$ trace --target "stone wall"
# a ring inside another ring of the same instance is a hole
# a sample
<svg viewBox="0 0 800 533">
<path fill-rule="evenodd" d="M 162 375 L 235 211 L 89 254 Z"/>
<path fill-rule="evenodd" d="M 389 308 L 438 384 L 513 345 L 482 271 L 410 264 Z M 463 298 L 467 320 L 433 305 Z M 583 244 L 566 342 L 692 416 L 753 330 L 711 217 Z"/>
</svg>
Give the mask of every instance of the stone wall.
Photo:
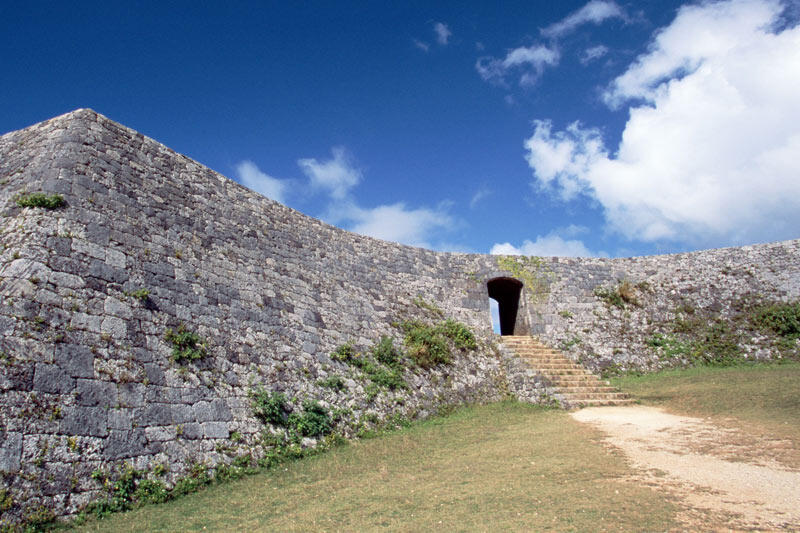
<svg viewBox="0 0 800 533">
<path fill-rule="evenodd" d="M 259 444 L 264 425 L 254 418 L 248 393 L 255 387 L 284 392 L 296 408 L 308 397 L 342 413 L 338 429 L 348 435 L 393 416 L 424 417 L 448 405 L 498 400 L 509 393 L 524 401 L 545 402 L 557 397 L 547 383 L 495 343 L 490 321 L 487 280 L 510 276 L 524 283 L 518 323 L 540 337 L 595 369 L 611 365 L 651 369 L 662 363 L 646 341 L 687 304 L 726 315 L 746 293 L 782 300 L 798 298 L 800 241 L 679 255 L 626 259 L 503 258 L 483 255 L 439 253 L 380 241 L 339 230 L 265 198 L 142 135 L 89 110 L 80 110 L 0 137 L 0 367 L 0 469 L 5 493 L 13 503 L 0 520 L 14 523 L 44 505 L 59 515 L 71 514 L 102 493 L 92 471 L 119 468 L 125 462 L 141 470 L 167 464 L 164 480 L 171 483 L 196 463 L 210 467 L 250 453 L 255 459 L 267 449 Z M 413 319 L 431 322 L 448 317 L 464 323 L 478 335 L 479 349 L 457 352 L 452 364 L 423 369 L 406 361 L 404 376 L 408 389 L 375 388 L 361 370 L 329 357 L 333 350 L 349 341 L 365 354 L 385 335 L 402 342 L 398 322 Z M 196 361 L 176 363 L 164 333 L 182 324 L 207 342 L 208 355 Z M 620 279 L 638 285 L 638 305 L 619 310 L 595 296 L 596 287 L 613 287 Z M 68 205 L 53 211 L 17 207 L 13 197 L 23 191 L 62 194 Z M 770 345 L 754 340 L 753 356 L 771 357 Z M 341 391 L 320 384 L 335 374 L 345 381 Z"/>
<path fill-rule="evenodd" d="M 491 344 L 488 302 L 480 276 L 496 267 L 488 257 L 438 253 L 384 242 L 338 230 L 263 197 L 137 133 L 86 109 L 0 137 L 0 161 L 3 251 L 0 257 L 0 326 L 3 373 L 0 382 L 0 470 L 5 472 L 4 484 L 19 505 L 5 515 L 16 518 L 41 504 L 61 515 L 74 512 L 98 495 L 99 485 L 89 474 L 127 461 L 138 469 L 168 464 L 167 482 L 185 473 L 190 464 L 228 462 L 241 453 L 264 453 L 257 445 L 263 425 L 253 417 L 248 392 L 255 387 L 284 392 L 297 407 L 307 397 L 346 413 L 338 428 L 347 434 L 391 416 L 424 417 L 447 405 L 498 400 L 509 392 L 533 402 L 547 395 L 545 384 Z M 478 333 L 480 349 L 456 354 L 455 362 L 428 370 L 408 364 L 404 376 L 409 389 L 369 391 L 370 383 L 360 371 L 330 358 L 331 351 L 347 341 L 366 352 L 385 334 L 401 342 L 402 334 L 393 323 L 411 319 L 434 321 L 446 317 L 461 321 Z M 174 363 L 164 331 L 182 325 L 208 342 L 208 356 L 192 363 Z M 54 211 L 17 207 L 13 197 L 23 190 L 62 194 L 68 205 Z M 345 390 L 333 390 L 318 384 L 333 374 L 344 377 Z"/>
<path fill-rule="evenodd" d="M 544 260 L 544 268 L 551 277 L 550 292 L 542 304 L 531 308 L 531 317 L 535 335 L 552 346 L 563 348 L 566 354 L 595 371 L 651 370 L 688 363 L 687 353 L 670 357 L 663 347 L 654 346 L 656 338 L 690 342 L 709 333 L 707 326 L 721 321 L 738 340 L 744 356 L 753 359 L 768 359 L 782 355 L 777 348 L 775 335 L 761 330 L 746 320 L 755 308 L 766 303 L 797 301 L 800 297 L 800 240 L 670 255 L 615 259 L 589 259 L 553 258 Z M 616 292 L 623 283 L 630 289 L 633 302 L 619 306 L 608 303 L 596 294 L 604 290 Z"/>
</svg>

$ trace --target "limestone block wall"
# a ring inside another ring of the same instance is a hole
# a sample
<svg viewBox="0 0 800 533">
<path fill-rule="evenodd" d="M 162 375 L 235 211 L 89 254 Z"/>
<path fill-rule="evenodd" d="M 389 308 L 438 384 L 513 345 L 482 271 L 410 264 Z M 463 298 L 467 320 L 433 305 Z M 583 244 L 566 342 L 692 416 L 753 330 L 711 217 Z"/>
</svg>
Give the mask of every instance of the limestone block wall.
<svg viewBox="0 0 800 533">
<path fill-rule="evenodd" d="M 260 453 L 255 444 L 263 427 L 253 416 L 248 393 L 255 386 L 285 393 L 296 405 L 308 397 L 347 413 L 339 429 L 351 434 L 357 426 L 392 416 L 424 417 L 447 405 L 496 400 L 510 393 L 532 402 L 547 396 L 546 384 L 492 345 L 487 294 L 479 273 L 496 270 L 490 257 L 437 253 L 384 242 L 339 230 L 267 199 L 137 133 L 86 109 L 0 137 L 0 233 L 3 245 L 0 261 L 0 349 L 3 369 L 0 386 L 0 469 L 15 504 L 3 517 L 16 520 L 42 505 L 61 515 L 73 513 L 100 493 L 91 472 L 128 462 L 140 470 L 158 464 L 169 465 L 168 481 L 184 473 L 191 464 L 227 462 L 241 453 Z M 358 371 L 329 357 L 345 341 L 366 352 L 384 335 L 403 338 L 395 323 L 407 319 L 438 320 L 428 309 L 433 306 L 479 333 L 480 349 L 458 354 L 453 364 L 426 370 L 409 365 L 405 376 L 409 389 L 368 394 L 369 381 Z M 208 357 L 186 364 L 174 363 L 164 331 L 182 324 L 208 341 Z M 68 205 L 54 211 L 17 207 L 13 197 L 23 191 L 62 194 Z M 318 384 L 331 375 L 342 375 L 347 386 L 341 392 Z"/>
<path fill-rule="evenodd" d="M 741 336 L 740 345 L 745 354 L 754 359 L 770 359 L 780 354 L 775 348 L 775 337 L 754 329 L 744 321 L 735 319 L 747 314 L 749 308 L 764 302 L 793 302 L 800 299 L 800 240 L 670 255 L 614 259 L 586 258 L 545 258 L 542 267 L 551 280 L 547 297 L 529 309 L 534 334 L 550 345 L 562 348 L 569 356 L 596 371 L 612 368 L 618 370 L 654 370 L 681 362 L 663 357 L 663 351 L 651 345 L 654 335 L 674 336 L 679 321 L 701 324 L 721 320 Z M 615 290 L 625 281 L 633 291 L 634 303 L 618 307 L 607 303 L 595 293 L 600 289 Z"/>
<path fill-rule="evenodd" d="M 652 369 L 663 363 L 646 341 L 687 305 L 729 317 L 745 294 L 792 301 L 800 291 L 800 241 L 678 255 L 624 259 L 500 258 L 485 255 L 440 253 L 375 240 L 334 228 L 261 196 L 146 137 L 89 110 L 80 110 L 0 137 L 0 465 L 2 488 L 14 504 L 0 515 L 0 521 L 17 522 L 43 505 L 59 515 L 72 514 L 101 493 L 92 471 L 130 464 L 139 469 L 167 464 L 167 483 L 198 463 L 210 467 L 248 453 L 256 457 L 265 451 L 258 443 L 263 426 L 253 415 L 248 394 L 255 386 L 285 393 L 296 407 L 308 397 L 344 414 L 338 428 L 350 436 L 359 427 L 394 416 L 424 417 L 447 405 L 496 400 L 510 394 L 524 401 L 545 402 L 558 397 L 546 382 L 497 344 L 491 328 L 487 281 L 506 276 L 523 282 L 518 324 L 593 369 L 613 366 Z M 404 374 L 409 389 L 374 393 L 363 373 L 329 356 L 336 347 L 348 341 L 365 353 L 385 334 L 401 343 L 400 320 L 441 320 L 434 309 L 469 326 L 479 336 L 479 350 L 457 353 L 453 364 L 425 370 L 408 363 Z M 174 363 L 164 332 L 181 324 L 207 341 L 208 356 L 189 363 Z M 639 286 L 638 305 L 618 310 L 595 296 L 596 287 L 613 287 L 620 279 Z M 13 197 L 23 191 L 61 194 L 68 205 L 54 211 L 17 207 Z M 768 340 L 753 338 L 749 348 L 756 357 L 773 357 Z M 347 386 L 339 391 L 320 384 L 334 374 L 342 377 Z"/>
</svg>

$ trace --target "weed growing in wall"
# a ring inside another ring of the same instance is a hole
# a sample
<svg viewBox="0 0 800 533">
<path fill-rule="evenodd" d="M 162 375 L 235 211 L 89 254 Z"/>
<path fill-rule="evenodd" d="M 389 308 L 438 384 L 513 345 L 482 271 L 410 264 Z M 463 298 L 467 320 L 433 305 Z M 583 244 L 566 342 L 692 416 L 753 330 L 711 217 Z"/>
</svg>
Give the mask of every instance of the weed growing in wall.
<svg viewBox="0 0 800 533">
<path fill-rule="evenodd" d="M 635 306 L 640 305 L 636 294 L 636 288 L 629 280 L 620 280 L 616 286 L 612 288 L 598 287 L 594 288 L 594 295 L 602 300 L 608 305 L 614 306 L 623 309 L 629 304 Z"/>
<path fill-rule="evenodd" d="M 791 303 L 775 303 L 758 306 L 753 314 L 752 321 L 754 325 L 763 330 L 771 331 L 779 336 L 779 343 L 781 347 L 790 349 L 797 347 L 797 340 L 800 339 L 800 301 Z"/>
<path fill-rule="evenodd" d="M 326 378 L 317 381 L 317 385 L 337 391 L 341 391 L 345 389 L 346 385 L 344 380 L 341 376 L 337 375 L 331 375 Z"/>
<path fill-rule="evenodd" d="M 50 210 L 56 209 L 62 207 L 66 203 L 61 195 L 57 194 L 49 195 L 42 193 L 20 193 L 14 197 L 15 203 L 20 207 L 42 208 Z"/>
<path fill-rule="evenodd" d="M 522 281 L 524 286 L 528 289 L 529 297 L 533 303 L 541 303 L 546 300 L 550 290 L 550 284 L 554 277 L 553 272 L 547 268 L 544 261 L 541 257 L 531 256 L 496 256 L 496 261 L 499 269 L 509 272 L 511 276 Z"/>
<path fill-rule="evenodd" d="M 304 437 L 317 437 L 325 435 L 331 432 L 333 428 L 333 423 L 329 411 L 314 400 L 307 400 L 303 402 L 303 411 L 300 413 L 294 412 L 289 415 L 288 424 L 290 431 Z"/>
<path fill-rule="evenodd" d="M 164 338 L 173 345 L 172 360 L 179 363 L 200 359 L 207 355 L 207 342 L 197 334 L 187 329 L 184 324 L 180 324 L 176 330 L 169 328 L 165 331 Z"/>
<path fill-rule="evenodd" d="M 378 344 L 373 348 L 373 356 L 378 362 L 391 367 L 397 366 L 400 362 L 401 355 L 395 347 L 392 339 L 386 336 L 382 336 Z"/>
<path fill-rule="evenodd" d="M 373 351 L 372 357 L 358 353 L 350 343 L 341 344 L 331 355 L 332 360 L 344 362 L 361 370 L 374 385 L 392 390 L 407 388 L 403 375 L 403 370 L 399 354 L 394 347 L 392 339 L 384 336 Z M 372 396 L 377 395 L 377 388 Z"/>
<path fill-rule="evenodd" d="M 291 409 L 287 399 L 283 393 L 268 391 L 261 387 L 256 387 L 249 392 L 254 416 L 265 424 L 286 429 L 291 440 L 296 441 L 301 437 L 317 437 L 325 435 L 331 432 L 333 428 L 333 422 L 330 412 L 315 400 L 307 400 L 302 403 L 303 411 L 295 411 Z"/>
<path fill-rule="evenodd" d="M 412 302 L 419 308 L 427 311 L 438 317 L 444 317 L 444 312 L 438 306 L 423 299 L 421 295 L 418 295 Z"/>
<path fill-rule="evenodd" d="M 145 288 L 141 288 L 133 291 L 124 292 L 126 296 L 134 298 L 139 301 L 144 302 L 148 300 L 150 293 L 149 289 Z"/>
<path fill-rule="evenodd" d="M 262 387 L 256 387 L 250 391 L 251 406 L 253 410 L 254 416 L 264 423 L 279 426 L 283 426 L 287 419 L 289 410 L 286 396 L 280 392 L 267 391 Z"/>
</svg>

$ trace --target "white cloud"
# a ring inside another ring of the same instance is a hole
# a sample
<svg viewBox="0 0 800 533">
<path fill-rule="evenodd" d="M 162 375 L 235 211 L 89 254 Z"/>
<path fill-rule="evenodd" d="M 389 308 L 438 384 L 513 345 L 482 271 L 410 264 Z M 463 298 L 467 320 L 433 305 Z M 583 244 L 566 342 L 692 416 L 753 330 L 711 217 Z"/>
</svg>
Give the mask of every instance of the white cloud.
<svg viewBox="0 0 800 533">
<path fill-rule="evenodd" d="M 338 147 L 332 149 L 333 159 L 321 162 L 313 158 L 299 159 L 298 164 L 309 178 L 312 189 L 325 191 L 330 197 L 326 211 L 321 218 L 327 222 L 357 233 L 385 240 L 419 247 L 434 248 L 431 244 L 434 238 L 454 228 L 458 224 L 448 211 L 451 204 L 443 202 L 434 208 L 426 207 L 408 208 L 401 202 L 373 207 L 361 207 L 350 192 L 361 180 L 362 174 L 344 148 Z M 456 245 L 447 245 L 449 249 Z"/>
<path fill-rule="evenodd" d="M 613 154 L 605 145 L 600 131 L 574 123 L 565 130 L 553 132 L 550 121 L 536 121 L 534 134 L 525 143 L 528 161 L 538 184 L 556 189 L 566 200 L 582 193 L 594 197 L 604 208 L 610 228 L 630 238 L 651 241 L 663 239 L 713 245 L 797 237 L 800 220 L 800 99 L 797 95 L 800 84 L 800 25 L 776 31 L 769 29 L 780 22 L 781 3 L 767 0 L 733 0 L 707 3 L 682 8 L 673 23 L 657 34 L 649 49 L 609 86 L 605 97 L 609 105 L 629 104 L 629 117 L 618 148 Z"/>
<path fill-rule="evenodd" d="M 434 23 L 434 30 L 436 34 L 436 38 L 438 43 L 443 46 L 447 45 L 449 39 L 452 35 L 451 31 L 447 25 L 441 22 Z"/>
<path fill-rule="evenodd" d="M 597 254 L 590 251 L 582 241 L 574 239 L 565 239 L 554 233 L 544 236 L 538 236 L 535 241 L 528 240 L 524 240 L 521 246 L 517 247 L 507 242 L 494 244 L 490 250 L 490 254 L 495 255 L 515 255 L 538 256 L 579 257 L 593 257 L 606 254 Z"/>
<path fill-rule="evenodd" d="M 239 163 L 236 167 L 236 171 L 239 182 L 246 187 L 278 202 L 284 203 L 287 187 L 287 183 L 281 180 L 268 175 L 260 170 L 254 162 L 246 160 Z"/>
<path fill-rule="evenodd" d="M 579 26 L 588 23 L 599 24 L 610 18 L 618 18 L 625 19 L 625 13 L 614 1 L 602 0 L 592 0 L 580 9 L 572 13 L 560 21 L 546 27 L 541 30 L 541 34 L 546 37 L 553 38 L 557 38 L 573 31 Z"/>
<path fill-rule="evenodd" d="M 430 46 L 429 44 L 424 42 L 417 39 L 413 39 L 412 41 L 415 46 L 421 50 L 425 52 L 429 51 Z"/>
<path fill-rule="evenodd" d="M 370 208 L 361 207 L 352 202 L 343 202 L 330 207 L 325 217 L 330 223 L 343 224 L 348 230 L 361 234 L 389 241 L 415 246 L 431 248 L 430 240 L 435 234 L 452 229 L 455 225 L 454 219 L 448 214 L 446 204 L 433 209 L 425 208 L 408 209 L 402 202 Z"/>
<path fill-rule="evenodd" d="M 298 164 L 303 172 L 310 178 L 311 186 L 316 189 L 326 189 L 334 199 L 340 200 L 346 197 L 350 189 L 359 183 L 361 179 L 361 173 L 352 163 L 345 150 L 340 147 L 332 148 L 333 159 L 320 162 L 313 158 L 298 160 Z"/>
<path fill-rule="evenodd" d="M 509 51 L 504 59 L 499 59 L 487 56 L 478 59 L 475 66 L 480 76 L 486 81 L 495 83 L 504 84 L 506 76 L 513 71 L 518 72 L 520 85 L 527 86 L 535 84 L 546 66 L 553 66 L 557 64 L 560 58 L 558 50 L 541 45 L 535 45 L 528 47 L 520 47 Z"/>
<path fill-rule="evenodd" d="M 606 55 L 609 51 L 608 47 L 602 45 L 598 45 L 589 48 L 584 51 L 580 58 L 580 62 L 585 65 Z"/>
<path fill-rule="evenodd" d="M 468 206 L 472 209 L 482 200 L 490 195 L 491 195 L 491 191 L 485 188 L 481 188 L 476 192 L 473 195 Z"/>
</svg>

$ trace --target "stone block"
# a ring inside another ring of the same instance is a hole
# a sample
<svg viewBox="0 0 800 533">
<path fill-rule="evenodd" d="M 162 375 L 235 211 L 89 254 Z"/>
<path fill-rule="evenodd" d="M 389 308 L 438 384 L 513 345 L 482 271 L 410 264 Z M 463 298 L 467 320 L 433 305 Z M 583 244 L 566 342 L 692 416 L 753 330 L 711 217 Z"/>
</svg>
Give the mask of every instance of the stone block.
<svg viewBox="0 0 800 533">
<path fill-rule="evenodd" d="M 138 456 L 148 453 L 148 442 L 143 429 L 135 429 L 133 430 L 114 430 L 110 431 L 108 436 L 105 440 L 103 450 L 103 455 L 106 459 L 113 460 Z"/>
<path fill-rule="evenodd" d="M 94 371 L 93 366 L 94 356 L 88 348 L 84 346 L 75 344 L 58 344 L 55 349 L 54 362 L 64 370 L 69 376 L 77 378 L 90 378 L 94 376 Z"/>
<path fill-rule="evenodd" d="M 75 387 L 75 380 L 67 373 L 58 366 L 53 364 L 37 363 L 35 366 L 35 370 L 33 382 L 33 390 L 40 392 L 59 394 L 64 394 L 72 392 Z"/>
<path fill-rule="evenodd" d="M 229 437 L 229 432 L 227 423 L 221 422 L 205 422 L 201 424 L 205 438 L 220 439 L 225 439 Z"/>
<path fill-rule="evenodd" d="M 175 430 L 178 437 L 183 439 L 194 440 L 203 438 L 203 431 L 200 424 L 192 422 L 192 423 L 179 424 L 179 430 Z"/>
<path fill-rule="evenodd" d="M 117 392 L 117 387 L 115 383 L 91 379 L 77 379 L 77 404 L 83 406 L 91 406 L 112 407 L 116 406 L 118 401 Z"/>
<path fill-rule="evenodd" d="M 126 407 L 140 407 L 144 405 L 145 386 L 137 383 L 120 383 L 118 386 L 118 401 L 121 406 Z"/>
<path fill-rule="evenodd" d="M 140 425 L 147 426 L 163 426 L 172 424 L 172 412 L 171 405 L 158 403 L 152 403 L 145 406 L 140 416 Z"/>
<path fill-rule="evenodd" d="M 15 472 L 19 471 L 22 451 L 22 434 L 17 432 L 0 432 L 0 471 L 11 472 Z"/>
<path fill-rule="evenodd" d="M 60 422 L 60 433 L 70 435 L 81 435 L 99 437 L 105 437 L 108 433 L 107 422 L 108 424 L 107 409 L 102 407 L 64 406 L 62 409 L 62 418 Z"/>
<path fill-rule="evenodd" d="M 162 385 L 166 383 L 165 374 L 163 370 L 159 365 L 153 364 L 144 364 L 144 368 L 146 376 L 150 384 L 157 385 Z"/>
<path fill-rule="evenodd" d="M 130 430 L 132 427 L 131 413 L 125 409 L 110 409 L 108 412 L 108 425 L 109 429 L 124 430 Z"/>
<path fill-rule="evenodd" d="M 101 324 L 101 331 L 104 333 L 108 333 L 113 339 L 121 340 L 125 338 L 127 334 L 127 326 L 125 321 L 119 317 L 108 316 L 103 318 Z"/>
</svg>

